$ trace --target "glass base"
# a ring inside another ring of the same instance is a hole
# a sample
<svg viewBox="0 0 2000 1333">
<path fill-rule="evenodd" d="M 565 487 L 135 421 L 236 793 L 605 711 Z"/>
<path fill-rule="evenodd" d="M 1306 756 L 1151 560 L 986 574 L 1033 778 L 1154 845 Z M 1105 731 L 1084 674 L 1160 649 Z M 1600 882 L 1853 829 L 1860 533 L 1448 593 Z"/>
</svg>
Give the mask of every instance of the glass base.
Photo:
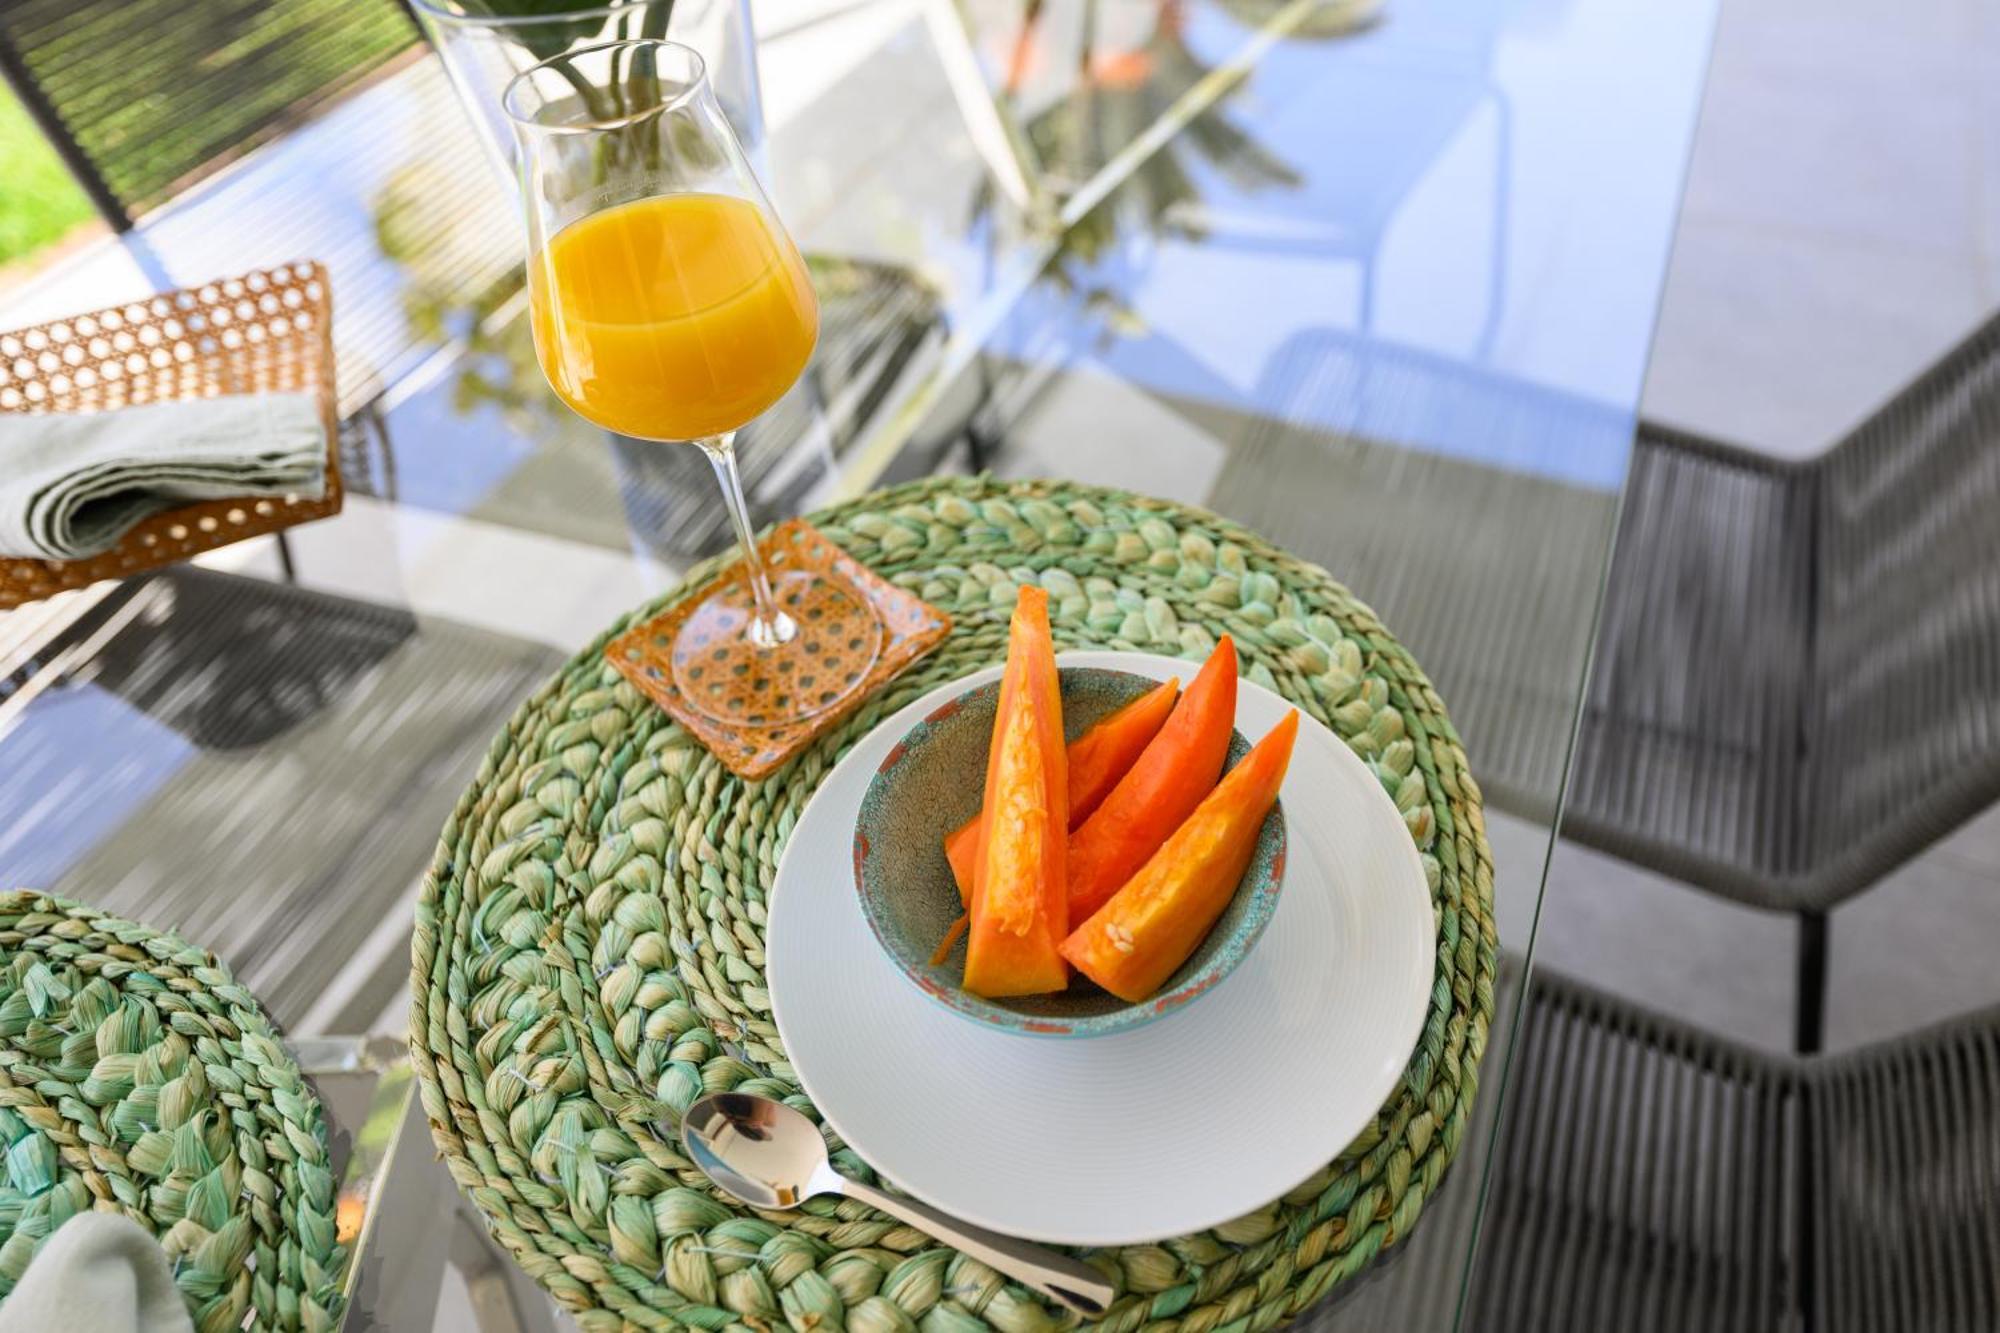
<svg viewBox="0 0 2000 1333">
<path fill-rule="evenodd" d="M 810 571 L 773 569 L 770 584 L 779 607 L 795 629 L 788 639 L 759 645 L 753 638 L 753 605 L 747 581 L 735 577 L 718 586 L 687 618 L 674 639 L 671 660 L 676 684 L 692 709 L 715 722 L 733 725 L 768 726 L 810 718 L 841 706 L 863 686 L 880 651 L 885 633 L 873 608 L 846 584 Z"/>
</svg>

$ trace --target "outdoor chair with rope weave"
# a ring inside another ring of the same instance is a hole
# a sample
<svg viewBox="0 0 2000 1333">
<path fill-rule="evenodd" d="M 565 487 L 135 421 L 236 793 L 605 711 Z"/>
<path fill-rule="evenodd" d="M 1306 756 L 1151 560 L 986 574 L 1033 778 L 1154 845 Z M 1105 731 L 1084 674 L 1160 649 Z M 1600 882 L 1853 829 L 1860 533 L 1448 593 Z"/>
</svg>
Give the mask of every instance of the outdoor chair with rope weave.
<svg viewBox="0 0 2000 1333">
<path fill-rule="evenodd" d="M 1788 463 L 1643 422 L 1631 457 L 1562 833 L 1738 902 L 1801 916 L 1799 1049 L 1818 1047 L 1826 960 L 1826 913 L 2000 797 L 2000 523 L 2000 324 L 1990 321 L 1817 460 Z M 1284 544 L 1368 588 L 1448 693 L 1493 803 L 1529 818 L 1548 819 L 1569 735 L 1567 711 L 1536 688 L 1560 663 L 1579 661 L 1568 624 L 1553 625 L 1537 608 L 1589 595 L 1611 498 L 1531 474 L 1294 427 L 1293 421 L 1404 419 L 1414 433 L 1448 401 L 1488 422 L 1490 452 L 1510 456 L 1532 446 L 1508 441 L 1562 418 L 1571 434 L 1590 421 L 1590 404 L 1492 390 L 1483 372 L 1438 357 L 1368 348 L 1330 332 L 1298 341 L 1274 362 L 1269 389 L 1277 408 L 1233 449 L 1216 501 Z M 1531 509 L 1552 532 L 1533 568 L 1495 566 L 1491 553 L 1515 548 L 1481 540 L 1482 513 L 1517 516 Z M 1448 480 L 1458 498 L 1448 514 L 1378 514 L 1379 471 L 1419 466 L 1438 475 L 1422 491 L 1434 505 Z M 1489 505 L 1491 487 L 1510 489 L 1507 505 Z M 1452 561 L 1451 578 L 1423 565 Z M 1429 541 L 1443 523 L 1456 540 Z"/>
<path fill-rule="evenodd" d="M 1533 979 L 1517 1044 L 1468 1308 L 1470 1333 L 1723 1330 L 1846 1333 L 1989 1330 L 2000 1324 L 2000 1072 L 2000 1007 L 1837 1056 L 1806 1057 L 1759 1052 L 1541 969 Z"/>
</svg>

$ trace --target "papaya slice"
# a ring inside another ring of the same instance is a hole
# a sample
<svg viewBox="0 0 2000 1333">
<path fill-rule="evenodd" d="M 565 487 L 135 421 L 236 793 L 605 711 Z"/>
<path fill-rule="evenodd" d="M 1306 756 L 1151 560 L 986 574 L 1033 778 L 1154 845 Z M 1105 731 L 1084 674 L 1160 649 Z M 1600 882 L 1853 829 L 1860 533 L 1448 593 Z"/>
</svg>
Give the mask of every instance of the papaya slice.
<svg viewBox="0 0 2000 1333">
<path fill-rule="evenodd" d="M 1062 954 L 1093 982 L 1130 1003 L 1144 1001 L 1172 976 L 1204 939 L 1234 895 L 1249 864 L 1264 820 L 1274 804 L 1292 752 L 1298 728 L 1298 713 L 1294 709 L 1224 778 L 1111 899 L 1063 942 Z"/>
<path fill-rule="evenodd" d="M 1099 721 L 1066 748 L 1070 826 L 1072 830 L 1089 816 L 1129 769 L 1169 716 L 1178 694 L 1179 682 L 1176 677 L 1133 699 Z M 969 902 L 982 819 L 976 816 L 945 837 L 944 847 L 963 904 Z"/>
<path fill-rule="evenodd" d="M 1068 982 L 1068 968 L 1058 950 L 1067 930 L 1066 848 L 1068 824 L 1066 763 L 1058 679 L 1047 615 L 1047 593 L 1037 586 L 1021 589 L 1010 625 L 1009 647 L 989 755 L 972 893 L 964 987 L 974 994 L 994 998 L 1062 990 Z"/>
<path fill-rule="evenodd" d="M 1214 787 L 1222 771 L 1233 732 L 1236 705 L 1237 659 L 1232 639 L 1225 635 L 1137 760 L 1070 837 L 1067 873 L 1070 920 L 1085 922 L 1150 858 Z"/>
</svg>

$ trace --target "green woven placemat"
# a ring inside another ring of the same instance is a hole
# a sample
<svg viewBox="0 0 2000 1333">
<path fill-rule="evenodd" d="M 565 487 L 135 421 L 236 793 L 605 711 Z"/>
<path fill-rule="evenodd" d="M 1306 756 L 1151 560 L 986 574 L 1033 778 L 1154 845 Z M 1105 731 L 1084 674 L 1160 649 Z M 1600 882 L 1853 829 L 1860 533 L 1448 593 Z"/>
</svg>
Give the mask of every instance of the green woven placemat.
<svg viewBox="0 0 2000 1333">
<path fill-rule="evenodd" d="M 413 944 L 412 1047 L 433 1132 L 454 1176 L 516 1259 L 590 1330 L 688 1327 L 945 1333 L 1031 1333 L 1066 1321 L 977 1263 L 853 1202 L 818 1198 L 795 1212 L 755 1214 L 710 1189 L 664 1126 L 702 1092 L 744 1087 L 806 1108 L 773 1022 L 763 973 L 765 901 L 784 842 L 810 795 L 846 747 L 931 687 L 1001 659 L 1018 582 L 1047 586 L 1058 648 L 1131 648 L 1202 658 L 1222 631 L 1234 635 L 1247 673 L 1331 725 L 1382 777 L 1420 848 L 1437 909 L 1438 967 L 1428 1020 L 1398 1092 L 1341 1157 L 1272 1205 L 1207 1234 L 1089 1254 L 1124 1293 L 1101 1323 L 1115 1330 L 1263 1329 L 1305 1308 L 1410 1229 L 1464 1135 L 1493 1008 L 1492 876 L 1478 793 L 1442 704 L 1416 665 L 1367 608 L 1325 574 L 1211 514 L 1111 491 L 1059 484 L 937 479 L 879 492 L 811 517 L 827 535 L 881 573 L 951 613 L 958 626 L 946 644 L 778 773 L 754 786 L 733 777 L 603 663 L 601 638 L 524 704 L 494 744 L 444 832 L 420 898 Z M 671 601 L 673 593 L 611 627 L 606 638 Z M 842 1170 L 866 1168 L 834 1139 Z"/>
<path fill-rule="evenodd" d="M 86 1209 L 123 1214 L 160 1237 L 197 1330 L 333 1330 L 339 1323 L 345 1252 L 335 1239 L 334 1190 L 320 1105 L 255 1001 L 214 957 L 181 939 L 50 895 L 18 890 L 0 894 L 0 1144 L 5 1150 L 5 1175 L 0 1181 L 0 1298 L 13 1289 L 41 1242 L 68 1218 Z"/>
</svg>

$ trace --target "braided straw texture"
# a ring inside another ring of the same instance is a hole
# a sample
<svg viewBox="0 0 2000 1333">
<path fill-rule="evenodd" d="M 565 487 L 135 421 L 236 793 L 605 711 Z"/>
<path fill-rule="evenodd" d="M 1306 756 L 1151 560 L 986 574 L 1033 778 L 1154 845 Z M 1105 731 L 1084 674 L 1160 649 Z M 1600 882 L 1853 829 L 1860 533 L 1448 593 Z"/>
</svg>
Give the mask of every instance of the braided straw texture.
<svg viewBox="0 0 2000 1333">
<path fill-rule="evenodd" d="M 254 999 L 214 957 L 179 938 L 61 899 L 18 889 L 0 895 L 0 1137 L 5 1149 L 5 1176 L 0 1181 L 0 1298 L 14 1288 L 39 1245 L 71 1216 L 86 1209 L 122 1214 L 159 1236 L 197 1330 L 333 1330 L 339 1323 L 345 1252 L 336 1241 L 333 1180 L 320 1104 Z"/>
<path fill-rule="evenodd" d="M 766 899 L 787 834 L 820 781 L 850 744 L 925 690 L 1001 659 L 1018 583 L 1045 585 L 1058 647 L 1155 650 L 1201 658 L 1224 630 L 1236 637 L 1248 677 L 1294 700 L 1345 738 L 1383 780 L 1420 848 L 1437 910 L 1438 964 L 1428 1020 L 1399 1091 L 1341 1157 L 1271 1205 L 1207 1234 L 1086 1254 L 1121 1290 L 1102 1327 L 1163 1333 L 1264 1330 L 1305 1309 L 1410 1229 L 1464 1136 L 1495 1001 L 1491 871 L 1479 793 L 1442 704 L 1419 669 L 1370 611 L 1327 575 L 1211 514 L 1117 492 L 1062 484 L 935 478 L 872 494 L 813 516 L 822 532 L 880 573 L 952 614 L 957 629 L 937 651 L 761 784 L 735 779 L 603 662 L 601 638 L 527 701 L 495 742 L 445 830 L 420 897 L 413 943 L 412 1046 L 431 1127 L 451 1171 L 513 1256 L 590 1330 L 789 1327 L 862 1333 L 1039 1333 L 1072 1321 L 968 1258 L 852 1201 L 821 1198 L 782 1214 L 750 1211 L 709 1188 L 673 1138 L 680 1111 L 704 1092 L 739 1088 L 780 1098 L 816 1116 L 795 1081 L 772 1017 L 763 970 Z M 830 1135 L 838 1168 L 867 1175 L 866 1165 Z M 606 639 L 682 594 L 674 593 L 611 627 Z"/>
</svg>

